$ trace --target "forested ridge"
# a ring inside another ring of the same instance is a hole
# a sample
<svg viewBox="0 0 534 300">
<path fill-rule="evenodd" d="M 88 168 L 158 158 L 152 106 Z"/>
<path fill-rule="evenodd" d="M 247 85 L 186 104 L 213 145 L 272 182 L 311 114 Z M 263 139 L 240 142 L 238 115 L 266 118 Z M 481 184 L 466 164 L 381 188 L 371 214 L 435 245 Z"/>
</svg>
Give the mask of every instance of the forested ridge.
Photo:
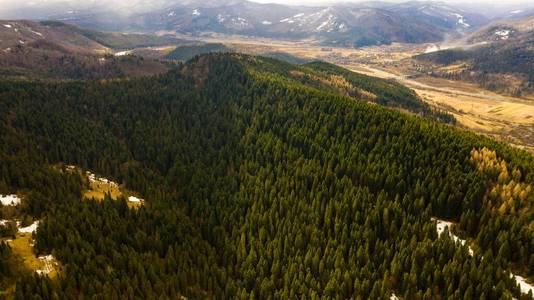
<svg viewBox="0 0 534 300">
<path fill-rule="evenodd" d="M 198 55 L 213 53 L 222 53 L 233 52 L 231 49 L 222 44 L 216 43 L 206 43 L 208 44 L 190 45 L 179 46 L 164 57 L 167 59 L 185 61 L 189 60 L 193 58 Z"/>
<path fill-rule="evenodd" d="M 448 125 L 369 104 L 335 85 L 333 89 L 313 76 L 302 76 L 300 67 L 266 59 L 234 54 L 213 54 L 197 57 L 164 75 L 139 79 L 57 82 L 0 81 L 0 193 L 25 192 L 22 214 L 41 219 L 35 237 L 35 250 L 40 254 L 53 253 L 63 266 L 57 280 L 35 275 L 17 276 L 15 299 L 174 299 L 184 296 L 190 299 L 389 299 L 393 293 L 402 299 L 532 299 L 532 295 L 522 294 L 509 272 L 534 277 L 534 217 L 531 211 L 534 195 L 525 191 L 534 181 L 534 160 L 530 154 Z M 82 200 L 83 181 L 78 174 L 68 174 L 53 166 L 67 163 L 105 175 L 146 196 L 146 205 L 130 210 L 125 199 L 115 201 L 109 197 L 102 202 Z M 434 218 L 458 221 L 457 234 L 473 242 L 474 254 L 445 234 L 437 236 Z M 6 285 L 12 280 L 9 247 L 0 245 L 0 281 Z M 504 199 L 492 194 L 493 189 L 501 193 Z M 520 191 L 507 194 L 518 185 Z"/>
</svg>

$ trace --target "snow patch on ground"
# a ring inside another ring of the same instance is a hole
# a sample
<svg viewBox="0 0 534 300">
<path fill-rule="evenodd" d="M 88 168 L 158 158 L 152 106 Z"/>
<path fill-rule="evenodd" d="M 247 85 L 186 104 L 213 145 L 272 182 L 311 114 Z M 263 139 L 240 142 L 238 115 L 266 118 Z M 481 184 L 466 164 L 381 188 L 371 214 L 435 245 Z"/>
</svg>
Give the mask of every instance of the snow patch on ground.
<svg viewBox="0 0 534 300">
<path fill-rule="evenodd" d="M 19 232 L 24 233 L 32 233 L 37 230 L 38 224 L 39 226 L 39 221 L 36 221 L 30 225 L 26 227 L 19 228 Z"/>
<path fill-rule="evenodd" d="M 516 282 L 520 285 L 521 292 L 525 294 L 528 294 L 530 290 L 534 295 L 534 285 L 532 285 L 526 282 L 525 278 L 522 277 L 522 276 L 510 274 L 511 276 L 515 278 Z"/>
<path fill-rule="evenodd" d="M 499 39 L 506 40 L 509 38 L 511 31 L 512 30 L 498 30 L 493 33 L 501 38 Z"/>
<path fill-rule="evenodd" d="M 3 26 L 7 28 L 12 28 L 12 25 L 8 24 L 4 24 Z"/>
<path fill-rule="evenodd" d="M 57 261 L 53 255 L 43 255 L 36 258 L 41 262 L 43 267 L 38 269 L 33 270 L 38 274 L 43 275 L 49 274 L 57 269 L 58 265 Z M 27 227 L 19 228 L 19 233 L 32 233 L 36 231 L 40 221 L 36 221 Z M 4 225 L 13 221 L 7 220 L 0 220 L 0 225 Z M 33 248 L 34 243 L 33 239 L 30 239 L 28 245 Z M 20 221 L 16 221 L 17 227 L 20 226 Z M 14 241 L 10 239 L 5 242 L 11 242 Z"/>
<path fill-rule="evenodd" d="M 168 16 L 171 17 L 175 16 L 175 12 L 174 11 L 170 11 L 172 12 L 168 13 Z"/>
<path fill-rule="evenodd" d="M 119 185 L 116 183 L 112 181 L 102 177 L 98 177 L 94 174 L 88 171 L 86 173 L 91 183 L 96 182 L 100 182 L 108 184 L 114 187 L 118 187 Z"/>
<path fill-rule="evenodd" d="M 54 264 L 56 264 L 56 259 L 51 255 L 47 255 L 45 256 L 39 256 L 38 259 L 44 263 L 44 267 L 41 269 L 37 269 L 35 272 L 40 275 L 45 275 L 51 273 L 55 268 L 54 269 Z"/>
<path fill-rule="evenodd" d="M 523 12 L 523 10 L 515 10 L 510 12 L 512 14 L 518 14 Z"/>
<path fill-rule="evenodd" d="M 1 220 L 0 221 L 0 226 L 4 226 L 8 224 L 10 222 L 14 222 L 11 220 L 7 220 L 3 219 Z M 16 222 L 16 223 L 18 227 L 19 222 Z"/>
<path fill-rule="evenodd" d="M 0 202 L 5 206 L 15 206 L 21 203 L 21 198 L 14 194 L 10 195 L 0 195 Z"/>
<path fill-rule="evenodd" d="M 300 28 L 304 30 L 308 30 L 308 28 L 316 32 L 328 32 L 339 31 L 344 32 L 348 30 L 347 24 L 338 21 L 338 19 L 329 7 L 316 12 L 308 14 L 302 13 L 297 14 L 291 17 L 285 18 L 278 21 L 281 23 L 292 24 L 296 24 Z M 295 28 L 290 29 L 293 31 Z"/>
<path fill-rule="evenodd" d="M 123 56 L 131 54 L 133 52 L 130 50 L 126 51 L 123 51 L 115 53 L 115 56 Z"/>
<path fill-rule="evenodd" d="M 331 32 L 337 24 L 336 23 L 336 18 L 334 15 L 330 14 L 328 17 L 328 19 L 321 24 L 315 29 L 318 31 L 324 31 Z"/>
<path fill-rule="evenodd" d="M 304 17 L 305 15 L 304 13 L 300 13 L 288 18 L 287 18 L 280 20 L 280 23 L 287 23 L 292 24 L 296 22 L 297 21 L 294 19 L 298 19 Z"/>
<path fill-rule="evenodd" d="M 201 11 L 200 13 L 199 9 L 195 9 L 192 11 L 192 15 L 195 16 L 199 16 L 201 15 Z"/>
<path fill-rule="evenodd" d="M 236 18 L 232 18 L 231 20 L 233 25 L 239 27 L 245 27 L 249 25 L 248 20 L 244 18 L 238 17 Z"/>
<path fill-rule="evenodd" d="M 144 202 L 144 200 L 136 197 L 134 196 L 129 196 L 128 201 L 134 203 L 140 203 Z"/>
<path fill-rule="evenodd" d="M 447 226 L 449 229 L 449 233 L 455 242 L 459 242 L 463 245 L 465 245 L 466 241 L 459 238 L 451 233 L 450 229 L 454 223 L 452 222 L 436 219 L 432 218 L 437 222 L 436 228 L 438 235 L 441 235 L 444 231 Z M 510 273 L 510 277 L 515 279 L 519 285 L 522 293 L 527 294 L 531 291 L 534 295 L 534 285 L 527 283 L 524 277 Z M 473 250 L 469 246 L 469 254 L 473 257 Z M 389 298 L 392 299 L 394 298 Z"/>
<path fill-rule="evenodd" d="M 262 24 L 265 25 L 272 25 L 272 22 L 268 21 L 262 21 Z"/>
<path fill-rule="evenodd" d="M 445 228 L 448 228 L 449 234 L 452 239 L 457 243 L 461 243 L 459 244 L 464 245 L 466 244 L 466 240 L 461 239 L 455 235 L 451 232 L 452 227 L 455 223 L 447 221 L 436 219 L 437 224 L 436 226 L 436 230 L 439 236 L 445 231 Z M 472 257 L 474 253 L 470 246 L 469 248 L 469 253 Z"/>
<path fill-rule="evenodd" d="M 462 26 L 467 28 L 471 27 L 471 25 L 467 23 L 464 17 L 464 16 L 461 15 L 457 13 L 452 14 L 458 19 L 457 23 Z"/>
<path fill-rule="evenodd" d="M 39 32 L 35 31 L 31 29 L 29 29 L 29 31 L 36 35 L 40 36 L 41 38 L 43 35 L 43 34 Z"/>
</svg>

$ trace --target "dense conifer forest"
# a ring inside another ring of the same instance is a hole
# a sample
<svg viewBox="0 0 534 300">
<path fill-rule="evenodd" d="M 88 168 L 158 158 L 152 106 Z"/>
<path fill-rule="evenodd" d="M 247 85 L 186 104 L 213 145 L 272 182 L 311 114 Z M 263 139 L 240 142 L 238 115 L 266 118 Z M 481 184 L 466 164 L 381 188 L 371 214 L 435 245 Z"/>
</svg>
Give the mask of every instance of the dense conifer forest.
<svg viewBox="0 0 534 300">
<path fill-rule="evenodd" d="M 328 65 L 295 66 L 269 59 L 233 54 L 213 54 L 197 57 L 163 75 L 138 79 L 63 82 L 0 80 L 0 194 L 22 192 L 25 196 L 19 214 L 41 220 L 35 235 L 36 254 L 53 254 L 63 266 L 56 279 L 27 272 L 21 275 L 11 263 L 12 253 L 6 244 L 0 244 L 0 282 L 3 289 L 15 280 L 14 299 L 176 299 L 182 296 L 192 299 L 390 299 L 392 293 L 402 299 L 532 299 L 532 295 L 522 294 L 511 273 L 534 277 L 534 221 L 533 208 L 534 160 L 530 154 L 428 118 L 410 115 L 367 102 L 410 102 L 406 89 L 355 75 L 341 80 Z M 77 174 L 65 173 L 57 164 L 71 164 L 106 176 L 145 196 L 145 205 L 132 210 L 125 199 L 97 201 L 82 200 L 83 179 Z M 458 222 L 453 232 L 469 242 L 463 246 L 447 234 L 437 235 L 435 218 Z M 421 106 L 420 115 L 435 114 Z M 303 67 L 318 73 L 304 73 Z"/>
<path fill-rule="evenodd" d="M 208 44 L 189 45 L 179 46 L 164 57 L 167 59 L 185 61 L 189 60 L 193 58 L 198 55 L 213 53 L 224 53 L 233 52 L 231 49 L 222 44 L 216 43 L 206 43 Z"/>
</svg>

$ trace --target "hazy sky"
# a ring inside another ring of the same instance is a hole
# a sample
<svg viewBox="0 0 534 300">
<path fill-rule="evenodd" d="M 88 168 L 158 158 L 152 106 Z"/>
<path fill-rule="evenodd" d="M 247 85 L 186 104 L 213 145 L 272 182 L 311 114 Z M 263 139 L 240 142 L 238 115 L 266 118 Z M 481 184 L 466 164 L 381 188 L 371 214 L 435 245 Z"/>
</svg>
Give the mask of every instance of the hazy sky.
<svg viewBox="0 0 534 300">
<path fill-rule="evenodd" d="M 270 3 L 293 4 L 319 4 L 341 2 L 362 2 L 366 0 L 359 0 L 361 1 L 355 0 L 337 0 L 339 1 L 331 0 L 252 0 L 250 1 L 265 3 Z M 531 3 L 534 1 L 524 0 L 472 0 L 468 1 L 462 0 L 440 0 L 442 1 L 452 3 L 464 3 L 468 2 L 473 3 L 480 3 L 499 6 L 505 4 L 515 4 L 524 3 L 526 4 Z M 409 0 L 391 0 L 388 2 L 405 2 Z"/>
<path fill-rule="evenodd" d="M 319 4 L 341 2 L 359 2 L 374 1 L 372 0 L 248 0 L 251 1 L 264 3 L 268 3 L 295 4 Z M 467 1 L 463 0 L 436 0 L 452 3 L 481 3 L 493 5 L 499 5 L 517 3 L 533 3 L 533 0 L 471 0 Z M 26 0 L 28 1 L 20 0 L 0 0 L 0 5 L 5 4 L 17 3 L 20 5 L 36 3 L 43 2 L 57 2 L 61 1 L 70 2 L 92 2 L 92 0 Z M 405 2 L 410 0 L 382 0 L 380 1 L 393 2 Z M 110 3 L 117 0 L 109 0 Z"/>
<path fill-rule="evenodd" d="M 15 7 L 32 7 L 39 6 L 43 4 L 48 4 L 62 2 L 74 4 L 90 5 L 91 3 L 98 2 L 110 4 L 136 2 L 140 1 L 146 3 L 151 3 L 151 0 L 0 0 L 0 11 Z M 452 4 L 456 4 L 460 7 L 471 7 L 475 9 L 480 5 L 482 10 L 490 8 L 494 9 L 509 7 L 534 7 L 534 0 L 432 0 L 435 1 L 444 1 Z M 374 1 L 372 0 L 248 0 L 251 1 L 265 3 L 278 3 L 292 5 L 324 5 L 332 3 L 349 2 L 361 2 Z M 381 0 L 388 2 L 405 2 L 411 0 Z M 174 0 L 179 4 L 181 0 Z M 156 4 L 158 0 L 153 0 Z M 191 0 L 183 0 L 190 2 Z M 204 0 L 196 0 L 201 2 Z"/>
</svg>

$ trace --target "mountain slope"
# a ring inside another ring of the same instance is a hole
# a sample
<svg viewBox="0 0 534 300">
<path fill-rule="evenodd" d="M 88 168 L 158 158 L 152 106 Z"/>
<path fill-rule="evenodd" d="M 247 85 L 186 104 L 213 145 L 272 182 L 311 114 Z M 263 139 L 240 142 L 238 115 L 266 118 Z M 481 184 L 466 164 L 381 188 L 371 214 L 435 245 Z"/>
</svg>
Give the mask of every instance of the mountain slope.
<svg viewBox="0 0 534 300">
<path fill-rule="evenodd" d="M 300 65 L 293 65 L 293 64 L 266 57 L 255 57 L 257 58 L 247 60 L 247 66 L 253 73 L 268 74 L 275 76 L 281 76 L 287 80 L 311 87 L 352 98 L 357 101 L 361 100 L 395 108 L 447 123 L 455 123 L 454 118 L 445 112 L 433 109 L 426 103 L 412 90 L 396 82 L 356 73 L 329 63 L 323 62 L 313 62 Z"/>
<path fill-rule="evenodd" d="M 42 220 L 36 233 L 36 253 L 53 253 L 65 268 L 56 281 L 30 275 L 19 280 L 15 290 L 18 297 L 67 298 L 72 297 L 187 298 L 357 298 L 386 299 L 395 294 L 406 298 L 533 298 L 522 294 L 509 270 L 533 277 L 532 194 L 526 192 L 534 180 L 534 159 L 529 154 L 455 128 L 371 105 L 299 81 L 278 72 L 291 71 L 291 65 L 254 57 L 232 54 L 200 56 L 165 75 L 128 81 L 48 82 L 0 81 L 0 158 L 3 168 L 0 179 L 0 192 L 29 191 L 23 212 Z M 74 164 L 98 172 L 146 195 L 146 206 L 129 210 L 125 200 L 80 200 L 81 179 L 48 166 L 48 162 Z M 452 230 L 478 246 L 471 256 L 467 245 L 457 243 L 447 234 L 438 235 L 433 217 L 460 221 Z M 490 195 L 494 183 L 507 184 L 513 178 L 520 188 L 502 187 L 504 194 L 509 193 L 514 205 Z M 507 176 L 496 176 L 505 167 Z"/>
<path fill-rule="evenodd" d="M 433 24 L 440 27 L 469 32 L 470 29 L 477 28 L 489 22 L 489 20 L 481 14 L 470 12 L 454 7 L 443 2 L 421 1 L 412 1 L 390 6 L 391 9 L 397 11 L 401 14 L 409 18 L 413 18 Z"/>
<path fill-rule="evenodd" d="M 432 64 L 427 72 L 431 72 L 436 76 L 442 76 L 455 79 L 475 81 L 489 88 L 519 95 L 524 92 L 532 93 L 534 90 L 532 86 L 534 79 L 534 17 L 518 21 L 502 21 L 491 24 L 472 34 L 465 39 L 468 46 L 449 49 L 417 56 L 416 59 L 420 62 Z"/>
<path fill-rule="evenodd" d="M 113 56 L 116 50 L 125 48 L 158 45 L 173 43 L 182 43 L 183 41 L 170 37 L 159 37 L 147 35 L 105 33 L 87 30 L 55 21 L 34 22 L 30 21 L 0 21 L 0 73 L 5 76 L 19 76 L 81 79 L 82 78 L 108 78 L 163 73 L 169 68 L 163 63 L 152 60 L 145 60 L 134 56 L 122 57 Z"/>
<path fill-rule="evenodd" d="M 528 17 L 513 21 L 507 20 L 494 22 L 478 30 L 467 37 L 466 39 L 468 43 L 481 43 L 486 42 L 488 43 L 498 41 L 504 41 L 510 39 L 526 39 L 534 37 L 534 17 Z"/>
</svg>

